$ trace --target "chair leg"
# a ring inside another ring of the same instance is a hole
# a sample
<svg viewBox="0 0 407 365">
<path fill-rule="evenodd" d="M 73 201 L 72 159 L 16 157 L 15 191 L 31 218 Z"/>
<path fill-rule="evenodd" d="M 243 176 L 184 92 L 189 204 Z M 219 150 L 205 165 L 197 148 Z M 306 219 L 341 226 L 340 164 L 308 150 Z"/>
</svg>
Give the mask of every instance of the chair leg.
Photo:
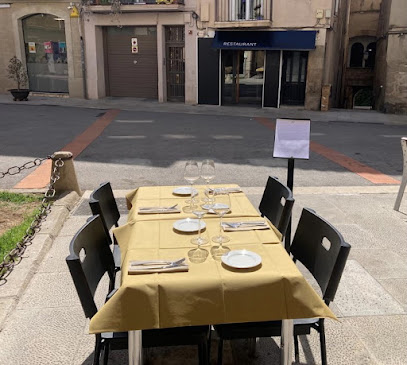
<svg viewBox="0 0 407 365">
<path fill-rule="evenodd" d="M 223 359 L 223 340 L 221 339 L 219 339 L 218 346 L 218 358 L 217 363 L 218 365 L 222 365 Z"/>
<path fill-rule="evenodd" d="M 198 345 L 199 357 L 199 365 L 207 365 L 209 364 L 208 357 L 208 350 L 207 341 L 206 339 Z"/>
<path fill-rule="evenodd" d="M 108 358 L 110 346 L 109 342 L 105 342 L 104 347 L 104 352 L 103 365 L 108 365 Z"/>
<path fill-rule="evenodd" d="M 299 362 L 299 350 L 298 335 L 294 335 L 294 340 L 295 356 L 295 360 L 298 364 Z"/>
<path fill-rule="evenodd" d="M 320 341 L 321 351 L 321 357 L 322 365 L 327 365 L 327 360 L 326 345 L 325 336 L 324 319 L 320 319 L 319 322 Z"/>
<path fill-rule="evenodd" d="M 96 334 L 95 337 L 95 345 L 94 354 L 93 365 L 99 365 L 99 361 L 101 349 L 102 344 L 101 341 L 101 336 L 100 334 Z"/>
<path fill-rule="evenodd" d="M 256 354 L 256 338 L 249 338 L 248 341 L 248 353 L 249 357 L 254 358 Z"/>
<path fill-rule="evenodd" d="M 209 334 L 207 342 L 208 361 L 209 364 L 211 360 L 211 344 L 212 330 L 211 325 L 209 329 Z"/>
</svg>

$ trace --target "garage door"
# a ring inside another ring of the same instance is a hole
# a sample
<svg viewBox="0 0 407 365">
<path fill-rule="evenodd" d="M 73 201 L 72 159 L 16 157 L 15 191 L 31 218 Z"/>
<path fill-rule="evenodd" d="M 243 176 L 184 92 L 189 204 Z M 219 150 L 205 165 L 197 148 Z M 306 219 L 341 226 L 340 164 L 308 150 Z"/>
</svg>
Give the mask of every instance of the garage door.
<svg viewBox="0 0 407 365">
<path fill-rule="evenodd" d="M 107 79 L 107 92 L 109 96 L 134 97 L 154 99 L 158 99 L 157 40 L 157 36 L 156 27 L 105 27 L 105 34 L 106 65 Z"/>
</svg>

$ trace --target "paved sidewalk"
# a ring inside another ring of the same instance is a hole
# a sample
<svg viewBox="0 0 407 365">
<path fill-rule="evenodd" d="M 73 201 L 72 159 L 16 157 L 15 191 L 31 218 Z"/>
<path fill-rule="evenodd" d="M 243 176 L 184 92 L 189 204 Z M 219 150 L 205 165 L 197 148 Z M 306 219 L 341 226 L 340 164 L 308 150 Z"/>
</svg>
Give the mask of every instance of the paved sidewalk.
<svg viewBox="0 0 407 365">
<path fill-rule="evenodd" d="M 407 225 L 407 197 L 404 198 L 399 213 L 392 210 L 398 188 L 397 186 L 341 187 L 296 188 L 294 194 L 296 199 L 293 222 L 295 226 L 303 206 L 311 207 L 337 227 L 352 246 L 351 252 L 333 308 L 340 321 L 327 320 L 328 363 L 352 365 L 371 364 L 395 365 L 404 364 L 407 357 L 407 247 L 406 243 Z M 48 253 L 35 269 L 31 281 L 25 291 L 18 297 L 17 305 L 2 325 L 0 335 L 0 364 L 51 364 L 69 365 L 91 364 L 93 354 L 94 336 L 88 334 L 88 322 L 85 318 L 65 262 L 70 241 L 75 232 L 83 225 L 90 214 L 87 198 L 91 192 L 87 191 L 69 215 L 62 229 L 50 247 Z M 247 357 L 247 345 L 245 341 L 236 341 L 226 345 L 225 364 L 277 364 L 279 357 L 279 338 L 258 340 L 256 357 L 252 359 Z M 197 354 L 192 347 L 154 349 L 149 354 L 150 363 L 157 364 L 183 365 L 196 363 Z M 300 364 L 320 364 L 318 335 L 314 334 L 300 339 Z M 258 187 L 244 189 L 252 203 L 257 207 L 263 190 Z M 109 364 L 127 364 L 127 351 L 110 353 Z M 126 211 L 124 197 L 126 191 L 114 191 L 122 212 L 121 225 L 126 221 Z M 216 354 L 216 340 L 212 345 L 212 361 L 214 365 Z M 26 253 L 27 257 L 39 247 L 30 246 Z M 11 275 L 17 275 L 18 266 Z"/>
<path fill-rule="evenodd" d="M 386 114 L 371 110 L 349 109 L 332 109 L 327 112 L 305 110 L 300 107 L 262 108 L 239 106 L 193 105 L 187 105 L 180 103 L 162 103 L 152 100 L 134 98 L 116 97 L 111 97 L 95 100 L 76 99 L 67 97 L 47 96 L 39 94 L 30 95 L 28 102 L 17 102 L 26 105 L 48 105 L 70 107 L 92 108 L 101 109 L 116 109 L 132 111 L 137 111 L 171 113 L 201 114 L 206 115 L 231 115 L 252 117 L 283 118 L 311 119 L 313 121 L 329 122 L 332 121 L 383 124 L 396 125 L 407 125 L 407 115 L 402 115 Z M 17 104 L 12 99 L 10 95 L 4 94 L 0 94 L 0 104 Z"/>
</svg>

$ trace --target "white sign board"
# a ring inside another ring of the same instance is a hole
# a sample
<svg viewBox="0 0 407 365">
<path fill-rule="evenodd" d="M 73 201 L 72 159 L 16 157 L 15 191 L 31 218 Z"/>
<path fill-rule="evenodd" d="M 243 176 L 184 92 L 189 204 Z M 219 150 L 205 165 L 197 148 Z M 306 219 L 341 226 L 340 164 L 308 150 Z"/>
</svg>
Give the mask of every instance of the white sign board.
<svg viewBox="0 0 407 365">
<path fill-rule="evenodd" d="M 274 147 L 273 157 L 284 158 L 309 159 L 310 137 L 310 120 L 277 119 L 276 124 Z"/>
</svg>

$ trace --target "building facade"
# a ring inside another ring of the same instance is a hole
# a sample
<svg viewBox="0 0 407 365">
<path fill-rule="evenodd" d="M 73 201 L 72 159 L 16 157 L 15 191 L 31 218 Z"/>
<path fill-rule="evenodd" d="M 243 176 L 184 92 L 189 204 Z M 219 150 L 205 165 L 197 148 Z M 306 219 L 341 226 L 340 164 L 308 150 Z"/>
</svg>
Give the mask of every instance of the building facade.
<svg viewBox="0 0 407 365">
<path fill-rule="evenodd" d="M 168 0 L 164 1 L 148 0 L 143 2 L 131 1 L 124 1 L 106 4 L 102 1 L 93 1 L 87 8 L 83 18 L 85 41 L 87 96 L 92 99 L 107 97 L 132 97 L 150 99 L 155 99 L 161 102 L 174 101 L 196 104 L 196 32 L 194 20 L 192 16 L 195 5 L 195 0 Z"/>
<path fill-rule="evenodd" d="M 347 5 L 348 9 L 345 21 L 345 40 L 347 44 L 345 51 L 344 79 L 342 91 L 342 100 L 339 106 L 347 108 L 371 108 L 381 111 L 393 113 L 406 113 L 407 107 L 407 2 L 402 0 L 351 0 Z"/>
<path fill-rule="evenodd" d="M 341 63 L 343 45 L 341 30 L 343 25 L 339 0 L 317 0 L 307 1 L 285 0 L 200 0 L 197 7 L 198 15 L 198 102 L 223 105 L 250 104 L 266 107 L 278 107 L 286 105 L 298 106 L 313 110 L 320 110 L 322 86 L 337 84 Z M 334 93 L 335 104 L 338 90 L 335 86 Z"/>
<path fill-rule="evenodd" d="M 130 97 L 191 104 L 234 105 L 251 105 L 259 107 L 277 107 L 291 106 L 314 110 L 326 110 L 330 107 L 366 107 L 388 112 L 405 113 L 407 106 L 407 40 L 407 0 L 119 0 L 82 0 L 77 2 L 40 0 L 0 0 L 0 38 L 4 47 L 0 56 L 0 93 L 15 86 L 7 77 L 7 63 L 14 54 L 26 65 L 29 78 L 29 87 L 32 91 L 63 94 L 73 97 L 96 99 L 107 97 Z"/>
<path fill-rule="evenodd" d="M 73 97 L 84 98 L 83 72 L 81 54 L 80 24 L 79 17 L 70 17 L 71 12 L 68 8 L 71 2 L 63 1 L 29 1 L 15 0 L 13 1 L 0 1 L 0 39 L 2 43 L 2 51 L 0 55 L 0 92 L 6 93 L 9 88 L 17 87 L 7 76 L 7 68 L 9 60 L 15 55 L 26 64 L 29 81 L 29 88 L 35 92 L 68 94 Z"/>
</svg>

